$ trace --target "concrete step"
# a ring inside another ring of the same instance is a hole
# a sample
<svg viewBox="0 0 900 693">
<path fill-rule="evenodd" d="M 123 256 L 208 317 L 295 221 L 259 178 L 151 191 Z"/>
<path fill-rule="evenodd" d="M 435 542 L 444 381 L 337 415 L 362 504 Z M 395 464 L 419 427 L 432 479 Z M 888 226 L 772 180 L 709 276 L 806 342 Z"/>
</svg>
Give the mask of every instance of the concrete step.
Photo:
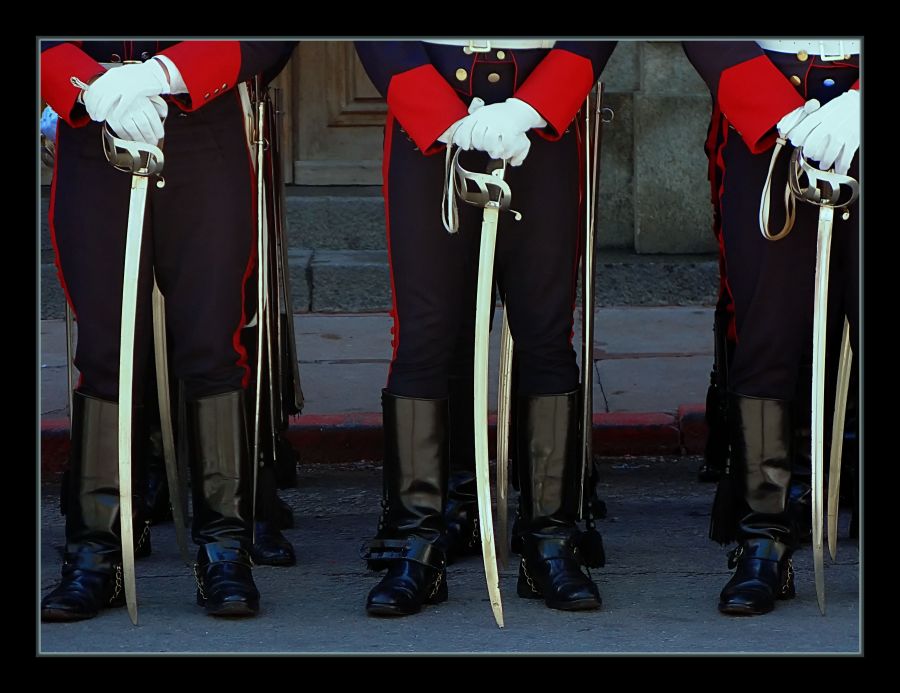
<svg viewBox="0 0 900 693">
<path fill-rule="evenodd" d="M 297 313 L 314 312 L 361 312 L 389 310 L 391 305 L 389 272 L 384 240 L 383 204 L 376 188 L 294 189 L 286 197 L 289 226 L 288 238 L 293 310 Z M 628 251 L 602 249 L 598 252 L 596 274 L 596 297 L 598 306 L 625 305 L 644 306 L 714 304 L 718 289 L 718 265 L 713 255 L 639 255 Z M 42 191 L 41 238 L 41 319 L 59 318 L 64 316 L 64 299 L 57 277 L 47 219 L 50 191 L 45 187 Z"/>
</svg>

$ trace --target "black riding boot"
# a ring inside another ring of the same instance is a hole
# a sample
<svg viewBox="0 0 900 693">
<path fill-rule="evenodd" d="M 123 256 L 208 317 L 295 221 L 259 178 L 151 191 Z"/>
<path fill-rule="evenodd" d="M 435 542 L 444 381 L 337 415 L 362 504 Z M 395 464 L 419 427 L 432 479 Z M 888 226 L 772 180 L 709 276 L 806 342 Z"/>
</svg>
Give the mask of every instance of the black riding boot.
<svg viewBox="0 0 900 693">
<path fill-rule="evenodd" d="M 481 555 L 480 531 L 478 519 L 473 412 L 474 399 L 472 378 L 451 378 L 449 382 L 449 464 L 450 468 L 446 508 L 444 512 L 445 530 L 443 543 L 449 565 L 462 556 Z"/>
<path fill-rule="evenodd" d="M 581 534 L 577 524 L 580 483 L 579 391 L 557 395 L 523 396 L 519 398 L 517 437 L 520 484 L 520 518 L 518 524 L 522 554 L 517 589 L 518 596 L 528 598 L 544 598 L 547 607 L 564 610 L 598 609 L 602 602 L 597 587 L 581 569 L 583 562 L 578 546 Z"/>
<path fill-rule="evenodd" d="M 366 604 L 367 612 L 374 615 L 406 615 L 418 612 L 424 603 L 438 603 L 447 599 L 445 556 L 442 546 L 443 516 L 448 480 L 448 403 L 446 399 L 415 399 L 396 396 L 382 391 L 385 450 L 383 474 L 384 486 L 383 512 L 377 535 L 364 554 L 371 568 L 387 567 L 387 574 L 369 593 Z"/>
<path fill-rule="evenodd" d="M 776 599 L 789 599 L 795 595 L 791 557 L 797 543 L 788 502 L 791 479 L 791 451 L 793 436 L 789 402 L 732 395 L 730 399 L 731 469 L 740 514 L 737 531 L 739 545 L 729 556 L 729 567 L 736 567 L 736 572 L 722 590 L 718 607 L 721 612 L 736 615 L 756 615 L 772 611 Z"/>
<path fill-rule="evenodd" d="M 119 508 L 118 447 L 118 407 L 116 403 L 91 397 L 76 391 L 73 398 L 72 434 L 66 520 L 66 546 L 61 583 L 41 601 L 41 617 L 43 621 L 68 621 L 92 618 L 103 608 L 121 606 L 125 603 L 122 578 Z"/>
<path fill-rule="evenodd" d="M 238 616 L 255 615 L 259 608 L 259 593 L 253 581 L 249 551 L 251 542 L 252 469 L 248 446 L 243 391 L 237 390 L 188 402 L 188 426 L 191 439 L 191 456 L 193 507 L 193 539 L 200 546 L 195 570 L 198 586 L 197 601 L 209 614 L 217 616 Z"/>
<path fill-rule="evenodd" d="M 254 563 L 258 565 L 291 566 L 297 562 L 292 544 L 281 532 L 279 499 L 277 495 L 276 471 L 272 465 L 263 465 L 258 469 L 257 492 L 257 515 L 254 528 L 254 540 L 250 552 Z"/>
</svg>

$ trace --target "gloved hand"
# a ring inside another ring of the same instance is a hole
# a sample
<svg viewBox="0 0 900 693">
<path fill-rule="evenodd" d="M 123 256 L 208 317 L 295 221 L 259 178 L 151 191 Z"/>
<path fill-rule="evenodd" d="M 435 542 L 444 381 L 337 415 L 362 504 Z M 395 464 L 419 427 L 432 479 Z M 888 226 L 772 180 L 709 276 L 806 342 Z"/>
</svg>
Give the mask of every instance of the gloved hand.
<svg viewBox="0 0 900 693">
<path fill-rule="evenodd" d="M 56 134 L 58 119 L 58 115 L 50 106 L 46 106 L 42 112 L 40 122 L 40 132 L 50 143 L 55 143 Z"/>
<path fill-rule="evenodd" d="M 509 98 L 504 102 L 478 108 L 475 112 L 466 117 L 453 134 L 453 143 L 466 150 L 477 149 L 485 152 L 494 159 L 507 159 L 512 166 L 522 165 L 532 144 L 525 134 L 532 128 L 546 127 L 547 123 L 534 108 L 519 99 Z"/>
<path fill-rule="evenodd" d="M 788 139 L 791 130 L 802 122 L 806 117 L 820 108 L 820 102 L 816 99 L 811 99 L 802 106 L 795 109 L 784 116 L 777 124 L 777 129 L 781 138 Z"/>
<path fill-rule="evenodd" d="M 790 132 L 790 141 L 794 146 L 803 147 L 804 157 L 819 162 L 821 170 L 827 170 L 833 167 L 838 174 L 846 174 L 860 143 L 860 133 L 861 125 L 859 95 L 857 90 L 851 89 L 830 101 L 805 119 Z"/>
<path fill-rule="evenodd" d="M 441 134 L 438 138 L 439 141 L 445 144 L 450 144 L 452 141 L 453 135 L 456 130 L 466 119 L 466 116 L 456 121 Z M 471 114 L 485 105 L 483 100 L 479 97 L 474 97 L 468 108 L 468 113 Z"/>
<path fill-rule="evenodd" d="M 141 97 L 133 101 L 131 107 L 120 114 L 121 109 L 116 109 L 115 113 L 108 118 L 106 122 L 118 137 L 127 140 L 149 143 L 155 145 L 163 138 L 164 132 L 162 120 L 166 117 L 168 108 L 166 102 L 159 96 Z"/>
<path fill-rule="evenodd" d="M 98 122 L 107 121 L 111 118 L 121 122 L 134 103 L 142 98 L 170 93 L 170 86 L 163 66 L 154 58 L 141 63 L 130 64 L 110 69 L 93 82 L 83 94 L 83 102 L 90 118 Z"/>
</svg>

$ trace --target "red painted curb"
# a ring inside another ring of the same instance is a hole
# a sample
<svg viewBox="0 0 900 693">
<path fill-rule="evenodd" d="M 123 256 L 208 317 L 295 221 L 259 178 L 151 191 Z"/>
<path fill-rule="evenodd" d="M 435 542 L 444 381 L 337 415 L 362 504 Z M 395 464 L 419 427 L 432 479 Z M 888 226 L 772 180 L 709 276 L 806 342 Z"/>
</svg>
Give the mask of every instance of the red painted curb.
<svg viewBox="0 0 900 693">
<path fill-rule="evenodd" d="M 593 420 L 593 440 L 595 453 L 602 456 L 698 454 L 702 452 L 706 436 L 703 405 L 683 405 L 676 416 L 665 413 L 597 413 Z M 289 427 L 287 437 L 300 454 L 301 463 L 336 463 L 381 458 L 383 447 L 382 418 L 380 413 L 351 413 L 347 414 L 303 415 Z M 46 480 L 58 477 L 65 468 L 69 450 L 69 419 L 48 419 L 41 422 L 41 474 Z M 492 455 L 495 449 L 495 416 L 490 416 L 489 440 Z"/>
<path fill-rule="evenodd" d="M 703 454 L 708 434 L 705 414 L 706 406 L 702 404 L 680 405 L 677 415 L 679 428 L 681 432 L 682 447 L 685 454 Z"/>
</svg>

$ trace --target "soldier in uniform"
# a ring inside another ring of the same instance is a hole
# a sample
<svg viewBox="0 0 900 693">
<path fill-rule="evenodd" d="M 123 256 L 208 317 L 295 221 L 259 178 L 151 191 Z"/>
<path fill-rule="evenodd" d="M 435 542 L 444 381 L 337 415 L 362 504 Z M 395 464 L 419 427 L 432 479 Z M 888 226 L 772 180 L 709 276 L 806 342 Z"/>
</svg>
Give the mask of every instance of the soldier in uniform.
<svg viewBox="0 0 900 693">
<path fill-rule="evenodd" d="M 759 225 L 760 201 L 777 135 L 804 149 L 805 157 L 822 170 L 833 169 L 858 178 L 856 153 L 859 143 L 858 41 L 773 40 L 769 41 L 701 41 L 684 43 L 686 55 L 709 86 L 713 99 L 713 114 L 707 146 L 714 197 L 734 315 L 736 345 L 728 370 L 728 436 L 730 451 L 728 482 L 716 494 L 723 508 L 735 503 L 736 527 L 714 509 L 713 520 L 724 524 L 710 534 L 720 541 L 739 541 L 728 562 L 737 569 L 720 594 L 719 610 L 728 614 L 763 614 L 773 609 L 776 600 L 795 596 L 791 555 L 797 546 L 797 535 L 788 506 L 794 436 L 793 407 L 801 361 L 812 335 L 814 276 L 818 212 L 812 205 L 797 203 L 795 228 L 783 239 L 772 243 L 761 236 Z M 859 218 L 854 204 L 848 222 L 835 217 L 832 282 L 839 282 L 839 300 L 832 303 L 832 312 L 849 316 L 852 347 L 857 352 Z M 771 182 L 772 197 L 779 200 L 787 182 L 787 153 L 773 168 Z M 770 227 L 780 229 L 785 220 L 784 210 L 774 203 Z"/>
<path fill-rule="evenodd" d="M 260 597 L 253 580 L 250 561 L 252 464 L 248 453 L 245 391 L 251 376 L 239 331 L 246 322 L 244 295 L 256 260 L 255 189 L 237 84 L 286 62 L 294 45 L 290 42 L 252 41 L 141 41 L 46 41 L 41 46 L 41 93 L 62 119 L 57 137 L 50 220 L 60 279 L 80 328 L 75 362 L 81 374 L 72 411 L 71 481 L 66 522 L 66 550 L 61 583 L 41 601 L 42 620 L 54 621 L 93 618 L 101 608 L 121 605 L 118 476 L 118 371 L 124 248 L 128 215 L 130 177 L 109 165 L 102 151 L 100 130 L 104 121 L 122 139 L 154 143 L 165 137 L 165 188 L 149 187 L 135 332 L 135 403 L 144 401 L 143 384 L 151 344 L 149 299 L 154 273 L 167 302 L 167 321 L 171 336 L 171 369 L 184 384 L 194 496 L 193 538 L 197 544 L 197 601 L 212 615 L 255 615 Z M 91 86 L 83 91 L 72 83 L 72 76 Z M 140 406 L 134 409 L 135 424 L 141 419 Z M 141 436 L 134 436 L 136 446 L 146 445 Z"/>
<path fill-rule="evenodd" d="M 406 615 L 447 598 L 445 541 L 448 480 L 456 423 L 472 413 L 454 404 L 472 398 L 468 379 L 473 358 L 475 295 L 481 213 L 461 204 L 459 234 L 448 234 L 440 220 L 445 171 L 443 148 L 452 142 L 466 150 L 459 160 L 467 170 L 484 171 L 491 158 L 509 160 L 507 178 L 522 222 L 501 218 L 494 269 L 500 292 L 508 307 L 518 366 L 518 445 L 522 515 L 519 527 L 522 549 L 518 593 L 525 598 L 541 598 L 553 609 L 589 609 L 601 606 L 597 587 L 582 571 L 576 549 L 580 482 L 578 370 L 571 340 L 578 254 L 581 166 L 580 133 L 574 119 L 615 45 L 611 42 L 477 41 L 451 40 L 357 42 L 357 51 L 369 76 L 388 102 L 383 171 L 393 298 L 393 358 L 382 398 L 385 442 L 383 514 L 369 552 L 372 567 L 388 568 L 385 576 L 369 593 L 365 608 L 372 615 Z M 469 450 L 470 425 L 461 437 Z M 467 497 L 475 497 L 473 479 Z"/>
</svg>

